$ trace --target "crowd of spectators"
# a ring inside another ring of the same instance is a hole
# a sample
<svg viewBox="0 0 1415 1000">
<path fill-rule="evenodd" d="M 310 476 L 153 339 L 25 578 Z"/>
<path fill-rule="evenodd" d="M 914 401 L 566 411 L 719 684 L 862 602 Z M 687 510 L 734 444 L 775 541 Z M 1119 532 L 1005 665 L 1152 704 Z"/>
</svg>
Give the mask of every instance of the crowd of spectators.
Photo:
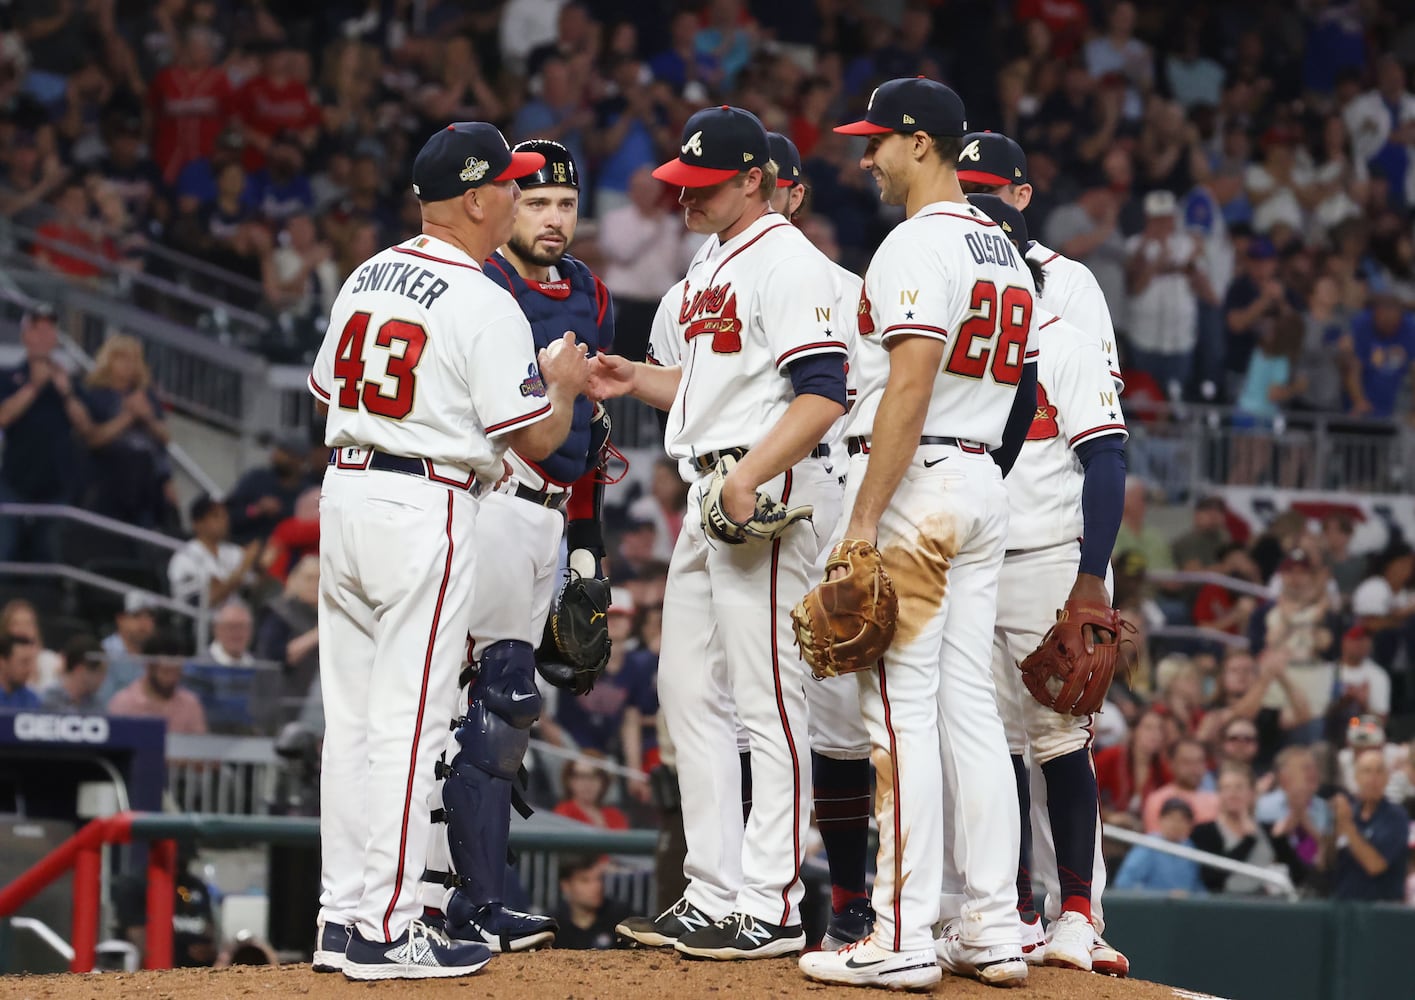
<svg viewBox="0 0 1415 1000">
<path fill-rule="evenodd" d="M 857 272 L 898 215 L 880 204 L 853 141 L 828 129 L 858 111 L 881 79 L 921 73 L 950 82 L 966 99 L 972 126 L 1006 131 L 1027 148 L 1032 231 L 1050 246 L 1089 265 L 1105 292 L 1123 348 L 1127 410 L 1142 423 L 1166 400 L 1231 404 L 1231 481 L 1262 481 L 1274 428 L 1312 415 L 1405 422 L 1415 343 L 1415 122 L 1415 25 L 1374 0 L 1183 6 L 1153 2 L 918 0 L 708 0 L 694 5 L 591 0 L 335 0 L 308 14 L 216 0 L 22 0 L 0 8 L 0 212 L 35 265 L 83 284 L 142 270 L 220 296 L 235 286 L 174 264 L 167 248 L 231 271 L 271 318 L 269 357 L 301 364 L 312 353 L 337 286 L 359 261 L 420 225 L 407 177 L 413 149 L 450 119 L 490 119 L 515 139 L 556 138 L 574 151 L 582 179 L 580 254 L 604 277 L 616 300 L 619 351 L 641 356 L 654 307 L 693 251 L 673 198 L 648 170 L 675 152 L 679 126 L 699 106 L 729 100 L 796 140 L 811 189 L 810 237 Z M 1392 814 L 1381 798 L 1415 808 L 1415 759 L 1385 735 L 1390 718 L 1415 711 L 1415 556 L 1398 540 L 1373 558 L 1350 553 L 1351 522 L 1286 513 L 1255 538 L 1215 497 L 1196 504 L 1192 531 L 1172 540 L 1147 518 L 1148 487 L 1131 486 L 1115 562 L 1115 599 L 1140 632 L 1131 684 L 1119 687 L 1097 730 L 1097 767 L 1108 821 L 1288 870 L 1304 890 L 1387 898 L 1406 860 L 1391 853 Z M 212 642 L 199 651 L 135 591 L 115 616 L 46 650 L 35 611 L 11 603 L 0 615 L 0 705 L 161 715 L 176 732 L 204 732 L 209 720 L 192 687 L 205 671 L 275 663 L 286 707 L 318 727 L 317 490 L 327 454 L 297 432 L 229 492 L 176 509 L 163 406 L 137 340 L 109 338 L 85 376 L 58 361 L 55 316 L 41 307 L 22 320 L 23 363 L 0 377 L 0 500 L 75 502 L 141 527 L 191 534 L 164 569 L 164 592 L 212 613 Z M 657 764 L 655 680 L 666 564 L 685 512 L 685 490 L 671 463 L 661 463 L 631 502 L 611 496 L 614 660 L 589 697 L 549 697 L 536 735 L 580 759 L 537 763 L 540 789 L 564 816 L 606 827 L 653 820 L 648 775 Z M 1118 872 L 1116 884 L 1189 891 L 1260 892 L 1261 884 L 1134 851 Z M 604 940 L 602 861 L 563 870 L 568 925 L 590 943 Z M 60 548 L 49 522 L 0 517 L 0 557 L 51 561 Z M 1189 584 L 1153 577 L 1170 569 L 1219 573 L 1235 583 Z"/>
</svg>

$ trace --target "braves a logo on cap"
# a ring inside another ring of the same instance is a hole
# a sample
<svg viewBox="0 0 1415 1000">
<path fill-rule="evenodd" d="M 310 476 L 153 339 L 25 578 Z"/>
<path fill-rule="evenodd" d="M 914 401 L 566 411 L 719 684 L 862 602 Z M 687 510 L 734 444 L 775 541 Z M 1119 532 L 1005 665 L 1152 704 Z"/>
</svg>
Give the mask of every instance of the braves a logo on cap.
<svg viewBox="0 0 1415 1000">
<path fill-rule="evenodd" d="M 1043 386 L 1039 382 L 1036 387 L 1036 410 L 1033 421 L 1029 427 L 1026 440 L 1030 441 L 1051 439 L 1059 436 L 1059 428 L 1057 422 L 1057 408 L 1050 404 L 1047 394 Z"/>
<path fill-rule="evenodd" d="M 712 352 L 720 354 L 733 354 L 742 351 L 741 331 L 742 324 L 737 314 L 736 295 L 732 291 L 731 282 L 700 290 L 689 296 L 689 287 L 685 284 L 678 322 L 685 325 L 685 342 L 704 334 L 712 334 Z"/>
<path fill-rule="evenodd" d="M 486 174 L 489 168 L 489 162 L 473 157 L 468 157 L 459 175 L 460 179 L 466 183 L 475 183 L 481 180 Z"/>
<path fill-rule="evenodd" d="M 969 160 L 973 162 L 980 162 L 981 157 L 980 150 L 980 141 L 975 139 L 968 144 L 961 153 L 959 157 L 960 160 Z"/>
<path fill-rule="evenodd" d="M 524 397 L 545 397 L 547 392 L 544 380 L 536 364 L 532 363 L 528 367 L 528 377 L 521 382 L 519 388 L 520 394 Z"/>
<path fill-rule="evenodd" d="M 700 158 L 704 155 L 701 144 L 702 132 L 701 129 L 692 135 L 680 148 L 680 152 L 685 155 L 691 152 L 695 156 Z"/>
<path fill-rule="evenodd" d="M 878 87 L 873 90 L 867 103 L 867 112 L 872 109 L 876 97 L 879 91 Z"/>
</svg>

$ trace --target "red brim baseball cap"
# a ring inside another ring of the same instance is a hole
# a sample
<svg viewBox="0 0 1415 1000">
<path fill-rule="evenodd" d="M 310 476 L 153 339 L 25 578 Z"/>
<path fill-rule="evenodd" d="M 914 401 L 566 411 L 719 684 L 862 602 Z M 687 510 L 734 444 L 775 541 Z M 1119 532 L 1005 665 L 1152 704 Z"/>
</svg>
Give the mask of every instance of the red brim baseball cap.
<svg viewBox="0 0 1415 1000">
<path fill-rule="evenodd" d="M 871 95 L 864 119 L 834 127 L 833 131 L 843 134 L 864 136 L 900 132 L 926 132 L 932 135 L 961 136 L 968 131 L 963 103 L 956 93 L 942 84 L 923 77 L 893 79 L 877 87 Z"/>
<path fill-rule="evenodd" d="M 960 181 L 997 186 L 1006 186 L 1014 183 L 1011 179 L 984 171 L 968 170 L 959 170 L 956 175 Z"/>
<path fill-rule="evenodd" d="M 527 152 L 511 152 L 511 163 L 499 174 L 493 179 L 498 182 L 520 179 L 534 173 L 542 168 L 546 162 L 545 157 L 541 153 Z"/>
<path fill-rule="evenodd" d="M 711 186 L 736 176 L 739 171 L 706 167 L 686 163 L 676 158 L 661 165 L 652 172 L 652 177 L 676 186 L 690 188 Z"/>
</svg>

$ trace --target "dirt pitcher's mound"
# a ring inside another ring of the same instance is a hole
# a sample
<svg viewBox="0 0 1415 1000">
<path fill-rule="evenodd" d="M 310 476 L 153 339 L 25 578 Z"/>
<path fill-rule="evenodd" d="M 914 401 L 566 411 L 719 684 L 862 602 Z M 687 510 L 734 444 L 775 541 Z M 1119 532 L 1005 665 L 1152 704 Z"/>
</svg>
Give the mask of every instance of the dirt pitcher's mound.
<svg viewBox="0 0 1415 1000">
<path fill-rule="evenodd" d="M 851 998 L 858 1000 L 881 993 L 811 983 L 802 977 L 794 959 L 729 963 L 683 960 L 670 952 L 638 951 L 589 952 L 553 951 L 498 957 L 474 977 L 416 982 L 352 983 L 340 975 L 316 975 L 303 965 L 272 968 L 189 969 L 121 974 L 0 977 L 0 1000 L 117 1000 L 124 997 L 157 1000 L 252 1000 L 280 997 L 303 997 L 314 1000 L 338 997 L 368 998 L 373 991 L 413 998 L 485 997 L 493 1000 L 632 1000 L 636 998 L 743 1000 L 784 997 Z M 1008 996 L 1038 1000 L 1192 1000 L 1199 995 L 1140 980 L 1123 980 L 1052 969 L 1033 969 L 1025 992 L 1005 992 L 947 974 L 934 991 L 934 996 L 1000 1000 Z"/>
</svg>

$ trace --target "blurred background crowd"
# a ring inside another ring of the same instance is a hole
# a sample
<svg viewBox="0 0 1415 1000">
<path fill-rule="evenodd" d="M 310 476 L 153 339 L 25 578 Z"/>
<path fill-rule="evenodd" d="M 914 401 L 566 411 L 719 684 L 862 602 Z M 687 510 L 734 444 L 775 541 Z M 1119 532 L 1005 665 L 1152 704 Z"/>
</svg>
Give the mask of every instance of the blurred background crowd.
<svg viewBox="0 0 1415 1000">
<path fill-rule="evenodd" d="M 1174 406 L 1223 405 L 1231 484 L 1276 483 L 1268 446 L 1316 416 L 1380 438 L 1413 422 L 1408 375 L 1415 352 L 1415 23 L 1400 5 L 1364 0 L 1163 3 L 1097 0 L 334 0 L 311 7 L 239 0 L 14 0 L 0 5 L 0 213 L 8 238 L 56 275 L 110 289 L 137 271 L 215 294 L 227 286 L 157 250 L 175 250 L 246 279 L 270 325 L 257 346 L 272 361 L 302 364 L 313 354 L 338 285 L 362 259 L 420 229 L 407 171 L 424 137 L 451 119 L 495 121 L 511 139 L 553 138 L 570 147 L 581 169 L 581 229 L 574 250 L 604 278 L 615 298 L 620 353 L 641 357 L 654 307 L 694 251 L 670 191 L 648 172 L 675 153 L 681 122 L 707 103 L 746 106 L 799 145 L 812 195 L 804 230 L 829 255 L 858 272 L 897 217 L 858 168 L 859 145 L 829 127 L 858 113 L 879 81 L 918 73 L 947 81 L 965 98 L 972 127 L 1007 132 L 1028 152 L 1031 232 L 1091 268 L 1108 298 L 1126 374 L 1125 405 L 1137 430 L 1171 421 Z M 1304 891 L 1356 898 L 1404 898 L 1415 787 L 1415 626 L 1415 557 L 1395 532 L 1380 552 L 1354 552 L 1349 514 L 1281 511 L 1256 532 L 1217 496 L 1197 499 L 1189 526 L 1158 525 L 1149 504 L 1167 498 L 1134 474 L 1115 562 L 1117 604 L 1140 630 L 1130 674 L 1099 721 L 1095 742 L 1106 820 L 1288 870 Z M 292 721 L 318 733 L 318 484 L 328 457 L 312 428 L 296 428 L 224 495 L 177 504 L 166 417 L 139 340 L 111 337 L 84 377 L 55 362 L 56 318 L 41 306 L 22 320 L 22 363 L 0 375 L 0 501 L 71 504 L 186 539 L 163 565 L 141 564 L 100 536 L 0 516 L 0 560 L 106 562 L 137 589 L 126 598 L 57 609 L 32 585 L 0 580 L 0 706 L 163 715 L 174 732 L 272 732 Z M 648 450 L 630 488 L 609 489 L 615 659 L 590 697 L 551 699 L 536 735 L 571 756 L 540 759 L 531 792 L 566 817 L 607 827 L 655 824 L 655 675 L 666 564 L 685 512 L 685 485 Z M 1118 884 L 1166 890 L 1260 892 L 1263 886 L 1133 852 L 1115 873 Z M 1378 872 L 1343 846 L 1353 801 L 1388 800 L 1389 863 Z M 212 611 L 210 640 L 202 647 L 149 594 Z M 230 687 L 231 670 L 273 664 L 259 704 Z M 561 887 L 592 901 L 597 859 L 586 859 Z M 575 923 L 596 937 L 582 903 Z"/>
</svg>

